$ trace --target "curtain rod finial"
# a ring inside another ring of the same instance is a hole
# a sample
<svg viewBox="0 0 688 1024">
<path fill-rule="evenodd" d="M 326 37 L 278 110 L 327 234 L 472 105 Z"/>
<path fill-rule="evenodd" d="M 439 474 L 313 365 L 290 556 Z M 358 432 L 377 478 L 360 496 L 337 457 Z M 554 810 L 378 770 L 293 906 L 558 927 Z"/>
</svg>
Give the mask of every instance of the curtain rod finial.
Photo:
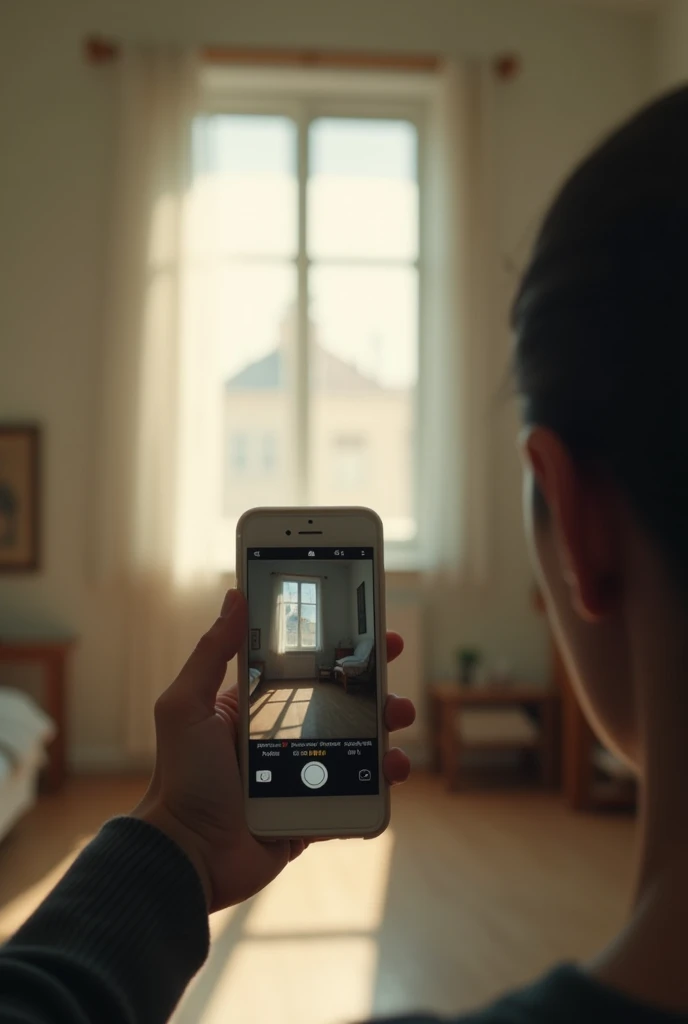
<svg viewBox="0 0 688 1024">
<path fill-rule="evenodd" d="M 519 55 L 513 52 L 500 54 L 496 57 L 493 64 L 495 74 L 501 81 L 510 81 L 519 75 L 522 69 L 522 63 Z"/>
<path fill-rule="evenodd" d="M 119 56 L 120 48 L 116 43 L 99 36 L 88 36 L 84 42 L 84 52 L 87 62 L 94 65 L 100 65 L 114 62 Z"/>
</svg>

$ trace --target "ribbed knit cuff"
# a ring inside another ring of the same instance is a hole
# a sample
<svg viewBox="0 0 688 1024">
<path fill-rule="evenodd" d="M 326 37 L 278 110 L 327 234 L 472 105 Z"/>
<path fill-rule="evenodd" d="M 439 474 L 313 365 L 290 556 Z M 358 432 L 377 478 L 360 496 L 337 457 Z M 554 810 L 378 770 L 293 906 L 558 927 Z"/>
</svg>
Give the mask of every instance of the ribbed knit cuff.
<svg viewBox="0 0 688 1024">
<path fill-rule="evenodd" d="M 109 821 L 80 855 L 56 888 L 8 944 L 7 950 L 22 946 L 22 953 L 34 946 L 43 957 L 51 948 L 94 975 L 93 981 L 102 981 L 119 998 L 129 1004 L 135 1019 L 151 1024 L 166 1021 L 188 983 L 206 959 L 209 943 L 208 917 L 202 885 L 194 867 L 176 843 L 152 825 L 134 818 L 120 817 Z"/>
</svg>

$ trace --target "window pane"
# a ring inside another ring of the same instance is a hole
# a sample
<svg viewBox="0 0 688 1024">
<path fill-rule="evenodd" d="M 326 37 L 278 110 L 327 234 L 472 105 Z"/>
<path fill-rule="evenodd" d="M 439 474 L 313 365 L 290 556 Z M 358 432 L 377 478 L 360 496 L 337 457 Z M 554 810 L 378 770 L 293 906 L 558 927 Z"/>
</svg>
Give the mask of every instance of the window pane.
<svg viewBox="0 0 688 1024">
<path fill-rule="evenodd" d="M 331 486 L 355 490 L 365 484 L 368 479 L 368 448 L 366 436 L 361 435 L 335 435 L 332 440 L 331 472 L 330 481 Z"/>
<path fill-rule="evenodd" d="M 283 583 L 283 595 L 285 600 L 295 603 L 298 599 L 298 584 L 295 582 L 288 581 Z"/>
<path fill-rule="evenodd" d="M 294 456 L 290 378 L 290 360 L 294 347 L 295 275 L 292 265 L 266 266 L 221 266 L 212 276 L 213 286 L 206 290 L 202 313 L 207 329 L 215 334 L 223 396 L 223 427 L 226 446 L 223 509 L 228 519 L 236 518 L 251 506 L 277 503 L 277 497 L 286 504 L 293 503 Z"/>
<path fill-rule="evenodd" d="M 231 433 L 229 440 L 229 453 L 230 471 L 235 474 L 240 475 L 246 472 L 248 460 L 248 447 L 246 434 L 242 432 Z"/>
<path fill-rule="evenodd" d="M 299 643 L 298 634 L 299 617 L 298 612 L 298 605 L 294 603 L 285 602 L 283 608 L 285 621 L 286 643 L 286 648 L 291 648 L 298 647 Z M 285 583 L 285 587 L 290 585 Z"/>
<path fill-rule="evenodd" d="M 193 199 L 195 210 L 194 252 L 198 253 L 215 252 L 272 256 L 293 256 L 296 250 L 298 217 L 296 163 L 297 135 L 295 122 L 285 117 L 230 115 L 222 114 L 195 118 L 193 134 L 193 168 L 194 174 Z"/>
<path fill-rule="evenodd" d="M 301 645 L 304 647 L 315 647 L 316 639 L 316 609 L 314 605 L 301 604 Z"/>
<path fill-rule="evenodd" d="M 409 539 L 415 532 L 413 436 L 415 429 L 415 388 L 417 376 L 417 274 L 414 268 L 348 268 L 313 267 L 311 282 L 311 443 L 310 456 L 311 490 L 309 500 L 316 504 L 364 504 L 375 508 L 383 517 L 388 539 Z"/>
<path fill-rule="evenodd" d="M 308 189 L 308 248 L 312 258 L 388 258 L 412 261 L 418 255 L 417 131 L 409 122 L 374 119 L 318 118 L 310 126 L 310 175 Z"/>
<path fill-rule="evenodd" d="M 316 601 L 316 587 L 315 583 L 301 583 L 301 599 L 303 603 L 315 605 Z"/>
<path fill-rule="evenodd" d="M 271 474 L 275 469 L 277 462 L 277 438 L 275 433 L 264 433 L 262 440 L 262 468 L 266 474 Z"/>
</svg>

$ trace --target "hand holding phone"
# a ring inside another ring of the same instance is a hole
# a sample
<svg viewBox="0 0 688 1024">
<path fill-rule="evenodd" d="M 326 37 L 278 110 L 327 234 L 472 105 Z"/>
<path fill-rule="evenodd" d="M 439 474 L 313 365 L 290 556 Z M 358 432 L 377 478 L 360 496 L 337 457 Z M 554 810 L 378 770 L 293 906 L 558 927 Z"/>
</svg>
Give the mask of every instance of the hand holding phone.
<svg viewBox="0 0 688 1024">
<path fill-rule="evenodd" d="M 375 836 L 386 827 L 389 817 L 389 794 L 381 768 L 387 736 L 383 716 L 386 693 L 385 620 L 382 522 L 373 511 L 356 507 L 254 509 L 244 515 L 237 526 L 237 563 L 239 579 L 249 605 L 249 643 L 240 655 L 239 670 L 241 760 L 248 826 L 255 835 L 263 838 L 325 836 Z"/>
<path fill-rule="evenodd" d="M 208 907 L 212 911 L 243 901 L 269 883 L 287 863 L 306 848 L 306 841 L 261 843 L 249 833 L 245 819 L 237 753 L 238 699 L 235 687 L 217 696 L 229 661 L 244 643 L 247 625 L 247 606 L 242 594 L 232 590 L 226 596 L 219 618 L 202 638 L 175 681 L 156 704 L 157 755 L 155 771 L 145 797 L 132 815 L 159 827 L 182 848 L 196 868 L 204 887 Z M 384 718 L 390 732 L 410 726 L 415 713 L 410 700 L 389 697 Z M 388 783 L 404 782 L 409 773 L 409 761 L 399 749 L 387 752 L 383 767 Z M 390 660 L 399 655 L 403 646 L 400 636 L 389 634 L 388 643 Z"/>
</svg>

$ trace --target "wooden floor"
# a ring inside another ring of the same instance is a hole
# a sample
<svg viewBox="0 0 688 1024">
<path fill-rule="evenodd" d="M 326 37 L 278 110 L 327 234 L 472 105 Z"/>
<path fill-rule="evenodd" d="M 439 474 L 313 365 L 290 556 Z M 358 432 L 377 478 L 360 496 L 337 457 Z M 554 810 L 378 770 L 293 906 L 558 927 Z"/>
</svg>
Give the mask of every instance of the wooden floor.
<svg viewBox="0 0 688 1024">
<path fill-rule="evenodd" d="M 311 680 L 291 680 L 287 681 L 262 681 L 251 698 L 251 739 L 281 739 L 369 739 L 375 737 L 377 732 L 375 694 L 353 691 L 345 692 L 343 687 L 333 682 L 322 682 Z"/>
<path fill-rule="evenodd" d="M 585 957 L 607 940 L 623 917 L 630 885 L 633 823 L 627 818 L 572 815 L 558 798 L 540 793 L 446 793 L 435 778 L 420 775 L 395 793 L 391 828 L 379 840 L 319 843 L 287 869 L 271 887 L 246 904 L 214 916 L 212 954 L 176 1013 L 175 1024 L 224 1024 L 231 1019 L 247 1024 L 326 1024 L 423 1007 L 446 1013 L 463 1011 L 533 977 L 557 960 Z M 7 935 L 27 915 L 102 819 L 132 807 L 143 788 L 137 780 L 81 780 L 74 780 L 61 795 L 45 799 L 0 847 L 0 934 Z"/>
</svg>

